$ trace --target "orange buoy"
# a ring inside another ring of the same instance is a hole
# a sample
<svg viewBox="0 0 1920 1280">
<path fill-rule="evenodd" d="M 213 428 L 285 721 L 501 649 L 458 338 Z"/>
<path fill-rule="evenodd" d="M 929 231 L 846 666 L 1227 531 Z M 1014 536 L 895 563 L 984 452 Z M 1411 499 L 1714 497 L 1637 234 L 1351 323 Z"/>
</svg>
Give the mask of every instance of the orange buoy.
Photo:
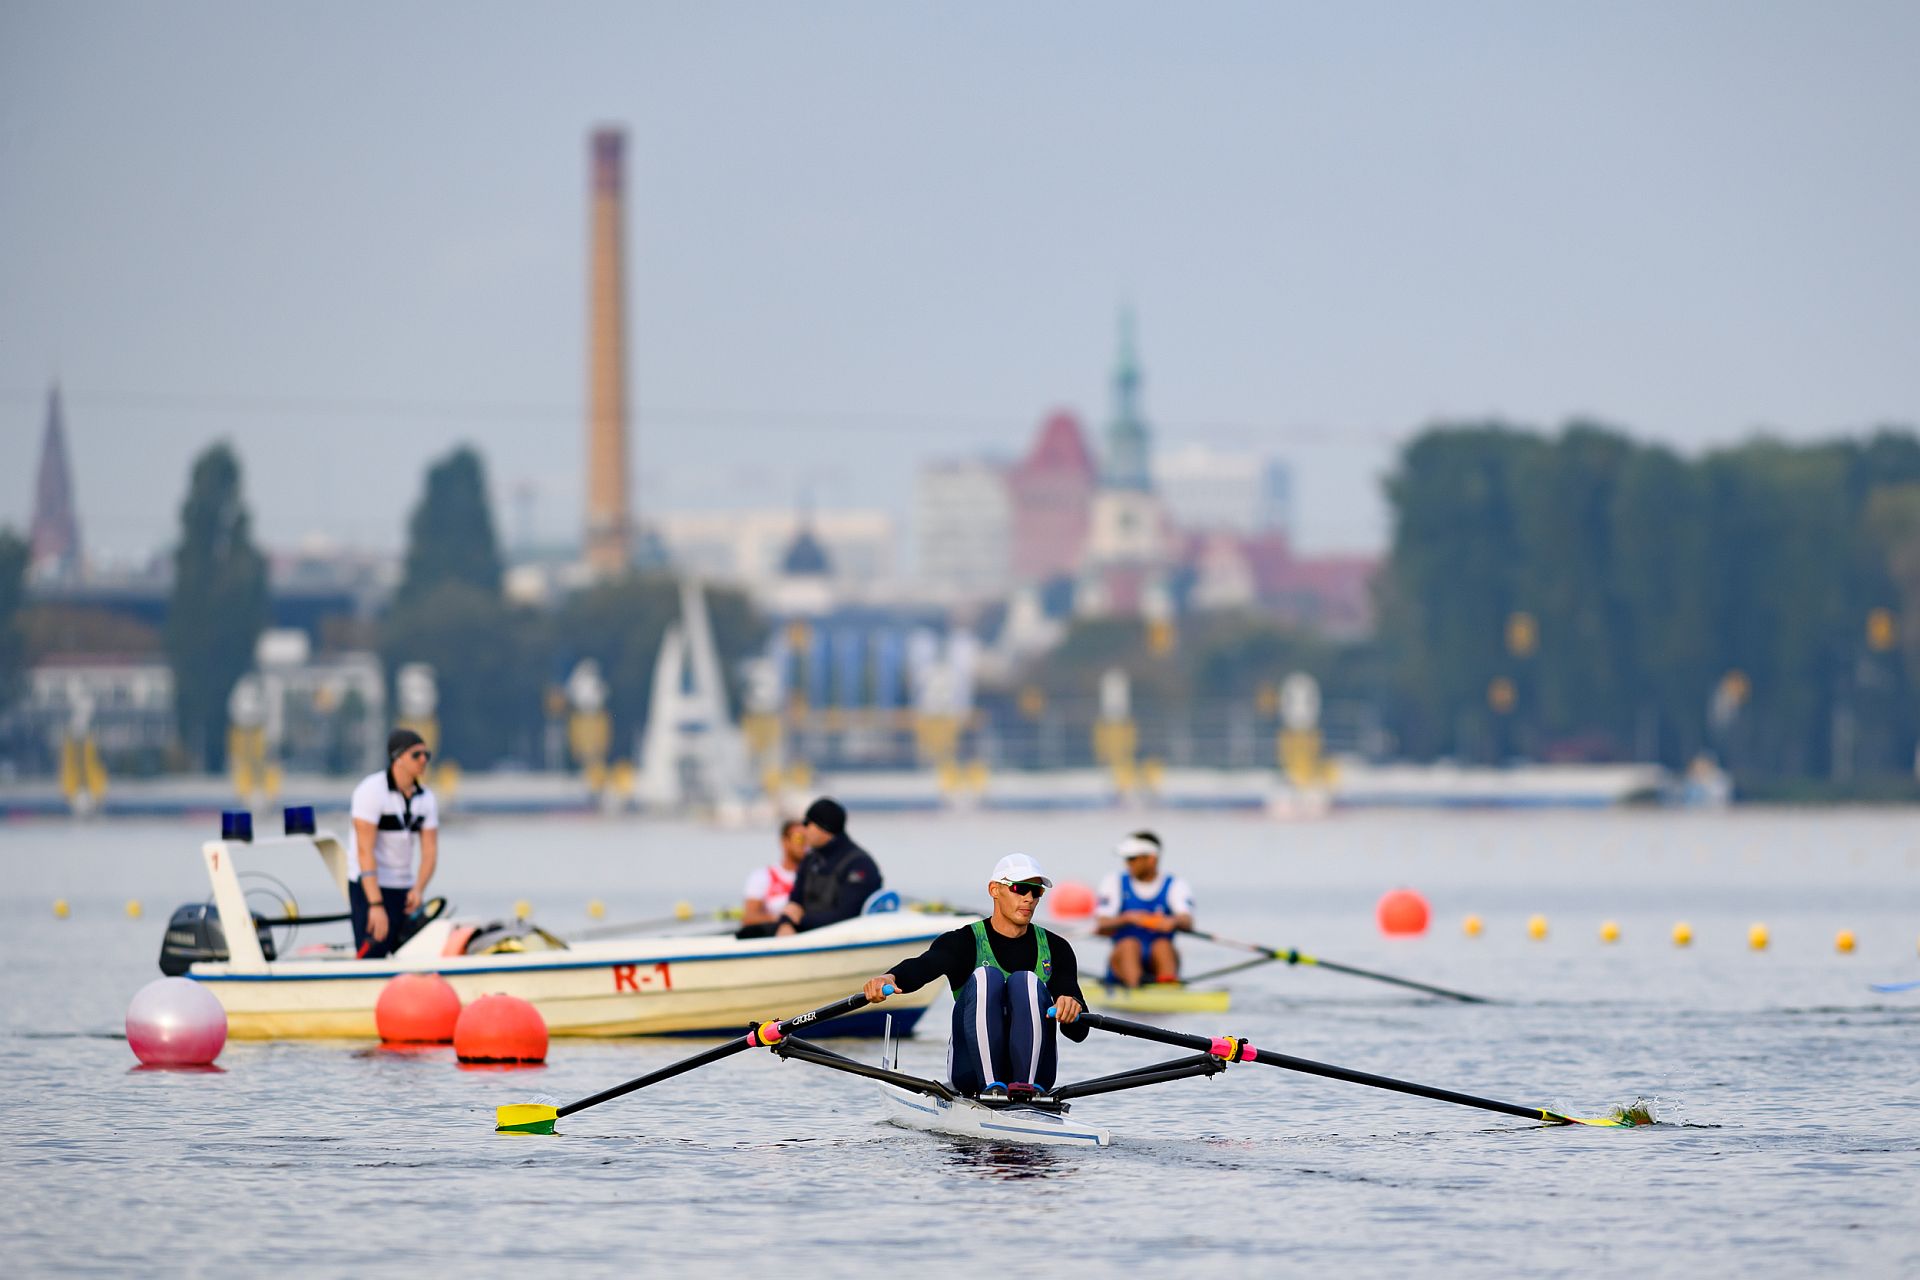
<svg viewBox="0 0 1920 1280">
<path fill-rule="evenodd" d="M 1379 900 L 1376 911 L 1377 920 L 1382 932 L 1392 936 L 1410 936 L 1422 934 L 1427 929 L 1430 915 L 1428 903 L 1421 895 L 1410 889 L 1392 889 Z"/>
<path fill-rule="evenodd" d="M 1094 913 L 1096 903 L 1094 891 L 1083 882 L 1063 881 L 1052 889 L 1047 897 L 1052 915 L 1057 918 L 1066 919 L 1083 918 Z"/>
<path fill-rule="evenodd" d="M 544 1019 L 532 1003 L 514 996 L 496 993 L 482 996 L 466 1006 L 459 1016 L 452 1037 L 459 1062 L 503 1064 L 544 1062 L 548 1046 L 548 1033 Z"/>
<path fill-rule="evenodd" d="M 383 988 L 376 1002 L 375 1021 L 381 1041 L 387 1044 L 445 1044 L 451 1042 L 462 1010 L 460 999 L 449 982 L 438 973 L 421 972 L 397 974 Z"/>
</svg>

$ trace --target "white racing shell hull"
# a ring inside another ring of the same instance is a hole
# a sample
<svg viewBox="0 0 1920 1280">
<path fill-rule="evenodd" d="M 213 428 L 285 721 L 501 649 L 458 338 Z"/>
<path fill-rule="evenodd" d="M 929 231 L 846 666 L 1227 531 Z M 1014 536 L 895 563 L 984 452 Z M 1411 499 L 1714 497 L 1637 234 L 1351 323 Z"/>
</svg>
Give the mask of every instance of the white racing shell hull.
<svg viewBox="0 0 1920 1280">
<path fill-rule="evenodd" d="M 991 1142 L 1088 1147 L 1111 1146 L 1110 1131 L 1075 1121 L 1071 1116 L 1027 1106 L 991 1107 L 965 1099 L 946 1101 L 883 1084 L 879 1087 L 887 1120 L 901 1127 Z"/>
<path fill-rule="evenodd" d="M 672 1034 L 732 1035 L 753 1022 L 795 1014 L 845 996 L 904 957 L 919 953 L 938 934 L 970 922 L 971 918 L 899 912 L 870 915 L 787 938 L 740 940 L 727 936 L 645 936 L 581 944 L 568 949 L 506 954 L 445 956 L 411 942 L 396 956 L 378 960 L 327 958 L 266 961 L 257 965 L 197 962 L 188 974 L 216 995 L 228 1013 L 229 1035 L 239 1039 L 376 1037 L 374 1006 L 385 983 L 401 972 L 434 972 L 446 978 L 465 1004 L 484 994 L 505 993 L 527 999 L 538 1008 L 553 1036 L 618 1036 Z M 936 983 L 918 992 L 895 997 L 886 1008 L 909 1026 L 940 992 Z M 864 1012 L 821 1026 L 816 1034 L 879 1034 L 879 1014 Z"/>
</svg>

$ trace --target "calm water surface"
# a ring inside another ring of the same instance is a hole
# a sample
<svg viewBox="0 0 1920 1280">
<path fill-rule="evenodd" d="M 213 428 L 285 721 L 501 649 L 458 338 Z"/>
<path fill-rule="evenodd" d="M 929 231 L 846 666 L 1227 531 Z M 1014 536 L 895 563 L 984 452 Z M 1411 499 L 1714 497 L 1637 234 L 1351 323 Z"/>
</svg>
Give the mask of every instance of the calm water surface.
<svg viewBox="0 0 1920 1280">
<path fill-rule="evenodd" d="M 1584 1115 L 1648 1098 L 1663 1123 L 1634 1131 L 1542 1128 L 1482 1112 L 1259 1067 L 1078 1103 L 1076 1114 L 1114 1129 L 1113 1149 L 1051 1152 L 984 1146 L 888 1128 L 862 1082 L 756 1053 L 573 1116 L 557 1139 L 492 1134 L 496 1103 L 583 1096 L 691 1052 L 688 1042 L 557 1042 L 543 1070 L 461 1071 L 446 1052 L 396 1056 L 353 1043 L 229 1045 L 218 1073 L 137 1072 L 120 1032 L 127 999 L 152 976 L 166 914 L 203 894 L 196 823 L 0 826 L 0 917 L 13 941 L 0 1037 L 10 1272 L 23 1273 L 490 1274 L 511 1264 L 550 1273 L 686 1273 L 771 1264 L 808 1273 L 1219 1274 L 1252 1266 L 1329 1273 L 1920 1274 L 1920 992 L 1877 996 L 1867 982 L 1920 977 L 1920 824 L 1906 811 L 1820 813 L 1375 814 L 1288 825 L 1234 815 L 1155 815 L 1174 868 L 1197 884 L 1202 927 L 1499 997 L 1488 1007 L 1428 1001 L 1340 975 L 1271 965 L 1236 978 L 1230 1016 L 1160 1020 L 1352 1067 Z M 505 914 L 524 896 L 550 929 L 580 929 L 595 897 L 616 920 L 729 902 L 772 838 L 682 824 L 498 819 L 449 826 L 438 885 L 465 914 Z M 904 892 L 975 902 L 991 861 L 1013 849 L 1033 853 L 1060 879 L 1096 880 L 1127 821 L 1114 817 L 855 817 L 854 830 Z M 1383 940 L 1371 921 L 1376 897 L 1404 883 L 1433 902 L 1435 928 L 1420 940 Z M 1177 1052 L 1100 1035 L 1063 1051 L 1063 1080 L 1095 1075 Z M 937 1074 L 944 1057 L 944 1001 L 905 1052 L 908 1068 Z M 275 865 L 309 912 L 325 907 L 311 866 Z M 1537 911 L 1551 922 L 1548 941 L 1529 941 L 1524 921 Z M 1771 928 L 1768 952 L 1745 947 L 1753 921 Z M 1236 958 L 1194 944 L 1189 968 Z M 1695 928 L 1688 951 L 1667 940 L 1678 919 Z M 1861 938 L 1851 957 L 1832 949 L 1841 927 Z M 1477 941 L 1458 927 L 1468 912 L 1487 921 Z M 1624 929 L 1617 946 L 1597 940 L 1605 918 Z"/>
</svg>

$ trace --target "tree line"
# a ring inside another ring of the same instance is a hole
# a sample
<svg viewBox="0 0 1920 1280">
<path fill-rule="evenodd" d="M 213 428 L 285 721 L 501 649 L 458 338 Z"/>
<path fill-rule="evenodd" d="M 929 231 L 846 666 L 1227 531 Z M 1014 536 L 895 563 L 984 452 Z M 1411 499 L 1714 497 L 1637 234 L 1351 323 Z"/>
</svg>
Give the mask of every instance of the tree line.
<svg viewBox="0 0 1920 1280">
<path fill-rule="evenodd" d="M 1552 434 L 1492 422 L 1434 426 L 1405 445 L 1385 483 L 1394 533 L 1376 588 L 1378 632 L 1364 642 L 1335 643 L 1250 612 L 1180 618 L 1176 644 L 1156 643 L 1137 620 L 1084 620 L 1009 689 L 981 691 L 989 716 L 1092 698 L 1101 671 L 1117 664 L 1131 673 L 1137 715 L 1170 716 L 1199 700 L 1263 699 L 1293 669 L 1319 677 L 1329 705 L 1364 706 L 1394 753 L 1412 758 L 1656 760 L 1676 769 L 1707 753 L 1750 780 L 1911 778 L 1920 726 L 1920 441 L 1908 430 L 1804 445 L 1760 438 L 1690 458 L 1597 424 L 1575 422 Z M 608 684 L 616 755 L 626 755 L 646 719 L 654 657 L 679 608 L 671 576 L 639 573 L 581 588 L 548 609 L 509 601 L 480 455 L 464 447 L 433 463 L 409 523 L 402 584 L 369 634 L 391 672 L 407 661 L 434 665 L 445 749 L 465 765 L 544 764 L 557 689 L 580 659 L 594 658 Z M 180 739 L 194 765 L 222 768 L 227 698 L 269 617 L 266 563 L 252 539 L 238 458 L 222 443 L 195 459 L 181 519 L 164 647 L 174 670 Z M 22 691 L 26 545 L 0 531 L 0 697 Z M 759 646 L 765 627 L 738 591 L 709 593 L 717 644 L 727 670 Z"/>
<path fill-rule="evenodd" d="M 476 450 L 461 447 L 429 466 L 421 498 L 411 513 L 401 584 L 371 634 L 391 681 L 401 664 L 423 662 L 434 667 L 442 753 L 468 767 L 543 765 L 549 728 L 563 713 L 554 704 L 556 691 L 579 660 L 593 658 L 610 685 L 613 756 L 628 756 L 648 714 L 653 660 L 667 627 L 679 617 L 678 585 L 666 574 L 634 573 L 577 590 L 551 610 L 515 603 L 504 592 L 504 568 L 489 503 L 484 463 Z M 255 644 L 269 617 L 266 564 L 251 538 L 237 457 L 222 443 L 196 459 L 183 508 L 165 646 L 174 673 L 180 738 L 193 766 L 223 768 L 227 694 L 252 665 Z M 760 628 L 742 594 L 710 590 L 708 604 L 717 646 L 729 670 L 760 640 Z"/>
<path fill-rule="evenodd" d="M 1394 677 L 1392 716 L 1403 750 L 1417 756 L 1656 759 L 1676 768 L 1707 752 L 1745 778 L 1854 778 L 1911 772 L 1917 730 L 1914 692 L 1920 671 L 1920 443 L 1911 432 L 1883 430 L 1867 438 L 1799 445 L 1761 438 L 1689 459 L 1599 425 L 1576 422 L 1551 436 L 1491 422 L 1429 429 L 1406 446 L 1387 482 L 1394 538 L 1378 587 L 1379 646 Z"/>
</svg>

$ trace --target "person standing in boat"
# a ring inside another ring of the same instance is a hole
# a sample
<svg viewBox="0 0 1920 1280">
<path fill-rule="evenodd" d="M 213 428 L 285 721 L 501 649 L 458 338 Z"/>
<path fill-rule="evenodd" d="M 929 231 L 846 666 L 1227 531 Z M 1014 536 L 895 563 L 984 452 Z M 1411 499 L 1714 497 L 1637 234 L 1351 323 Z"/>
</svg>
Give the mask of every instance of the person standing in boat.
<svg viewBox="0 0 1920 1280">
<path fill-rule="evenodd" d="M 349 900 L 356 954 L 364 958 L 386 957 L 404 941 L 407 918 L 421 905 L 423 892 L 437 867 L 437 802 L 422 781 L 431 756 L 420 734 L 403 728 L 392 731 L 387 742 L 388 767 L 363 779 L 353 790 L 350 807 L 357 857 L 356 871 L 349 883 Z M 416 834 L 420 852 L 418 872 L 413 865 Z"/>
<path fill-rule="evenodd" d="M 806 812 L 804 829 L 810 850 L 797 871 L 790 896 L 774 933 L 781 936 L 819 928 L 861 915 L 868 897 L 882 888 L 882 877 L 876 861 L 846 834 L 847 816 L 844 807 L 829 797 L 816 799 Z"/>
<path fill-rule="evenodd" d="M 994 904 L 990 918 L 939 935 L 921 955 L 907 959 L 864 985 L 868 1001 L 882 1003 L 888 984 L 900 992 L 914 992 L 939 976 L 947 978 L 955 997 L 948 1066 L 948 1077 L 958 1091 L 973 1096 L 1016 1098 L 1052 1089 L 1057 1071 L 1056 1025 L 1070 1040 L 1084 1041 L 1089 1029 L 1076 1023 L 1085 1006 L 1074 952 L 1066 939 L 1031 922 L 1040 898 L 1053 883 L 1030 856 L 1013 853 L 996 863 L 988 887 Z M 1050 1006 L 1056 1017 L 1044 1016 Z"/>
<path fill-rule="evenodd" d="M 1190 889 L 1181 878 L 1160 872 L 1161 841 L 1152 831 L 1134 831 L 1116 846 L 1116 853 L 1126 861 L 1126 870 L 1110 874 L 1100 886 L 1096 910 L 1096 933 L 1114 939 L 1109 960 L 1109 982 L 1134 989 L 1147 980 L 1170 983 L 1179 981 L 1179 956 L 1173 940 L 1176 932 L 1193 928 L 1193 902 Z"/>
<path fill-rule="evenodd" d="M 742 914 L 742 927 L 735 935 L 741 938 L 771 937 L 777 927 L 791 894 L 798 871 L 810 848 L 804 822 L 797 819 L 788 819 L 780 826 L 781 861 L 753 871 L 746 881 Z"/>
</svg>

